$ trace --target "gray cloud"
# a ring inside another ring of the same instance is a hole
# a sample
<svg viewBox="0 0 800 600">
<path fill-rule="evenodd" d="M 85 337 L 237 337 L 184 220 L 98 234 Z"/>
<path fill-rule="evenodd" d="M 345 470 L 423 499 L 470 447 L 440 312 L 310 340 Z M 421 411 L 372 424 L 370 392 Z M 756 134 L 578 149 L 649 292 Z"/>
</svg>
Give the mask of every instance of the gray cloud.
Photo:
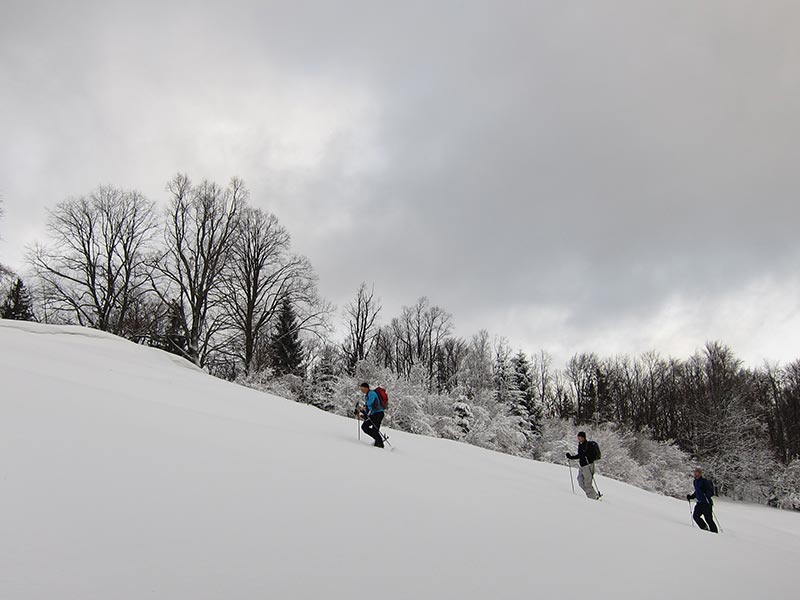
<svg viewBox="0 0 800 600">
<path fill-rule="evenodd" d="M 255 201 L 276 212 L 320 271 L 322 290 L 342 305 L 362 280 L 374 281 L 389 313 L 424 293 L 453 312 L 461 334 L 486 326 L 528 349 L 550 347 L 562 358 L 575 350 L 636 351 L 651 347 L 686 353 L 713 336 L 731 341 L 750 360 L 793 357 L 797 352 L 782 340 L 800 334 L 796 291 L 800 238 L 796 236 L 800 83 L 797 35 L 800 10 L 794 3 L 708 2 L 697 4 L 631 1 L 596 3 L 528 2 L 290 3 L 236 2 L 205 8 L 186 4 L 11 3 L 0 27 L 0 125 L 6 142 L 0 150 L 0 185 L 7 207 L 2 253 L 18 263 L 18 250 L 42 225 L 45 206 L 104 182 L 139 188 L 161 200 L 165 181 L 177 170 L 223 180 L 238 173 L 250 184 Z M 764 298 L 766 313 L 746 309 L 755 298 Z"/>
</svg>

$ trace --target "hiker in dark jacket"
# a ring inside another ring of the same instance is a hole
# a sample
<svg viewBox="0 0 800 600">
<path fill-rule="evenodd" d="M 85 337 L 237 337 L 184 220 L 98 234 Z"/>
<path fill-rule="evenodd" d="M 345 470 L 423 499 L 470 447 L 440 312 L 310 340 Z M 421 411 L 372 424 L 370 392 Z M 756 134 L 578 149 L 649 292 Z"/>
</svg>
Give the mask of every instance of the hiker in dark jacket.
<svg viewBox="0 0 800 600">
<path fill-rule="evenodd" d="M 687 500 L 696 500 L 696 504 L 693 513 L 693 519 L 698 525 L 700 529 L 717 533 L 718 529 L 713 519 L 713 502 L 712 497 L 714 494 L 713 484 L 702 476 L 702 470 L 696 467 L 693 472 L 694 482 L 694 493 L 687 495 Z"/>
<path fill-rule="evenodd" d="M 566 454 L 567 459 L 572 460 L 579 460 L 579 465 L 577 480 L 581 489 L 583 489 L 587 497 L 591 499 L 598 499 L 599 497 L 593 486 L 594 468 L 593 463 L 596 457 L 592 456 L 585 432 L 582 431 L 577 434 L 578 444 L 577 455 Z"/>
<path fill-rule="evenodd" d="M 365 382 L 360 385 L 360 389 L 364 397 L 365 406 L 362 410 L 360 415 L 363 420 L 362 429 L 366 434 L 375 440 L 374 446 L 384 448 L 383 436 L 380 432 L 380 426 L 384 416 L 384 410 L 380 399 L 376 391 L 371 390 L 369 384 Z"/>
</svg>

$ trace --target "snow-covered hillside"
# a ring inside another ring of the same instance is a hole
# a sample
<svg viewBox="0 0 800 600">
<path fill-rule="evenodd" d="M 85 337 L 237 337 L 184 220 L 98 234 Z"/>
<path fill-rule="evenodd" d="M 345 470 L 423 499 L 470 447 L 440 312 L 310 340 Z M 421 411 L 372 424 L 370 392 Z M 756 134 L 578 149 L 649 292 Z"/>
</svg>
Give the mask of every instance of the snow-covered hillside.
<svg viewBox="0 0 800 600">
<path fill-rule="evenodd" d="M 523 460 L 452 442 L 390 432 L 395 451 L 381 451 L 356 438 L 356 422 L 214 379 L 178 358 L 87 329 L 0 322 L 0 599 L 20 599 L 337 599 L 582 598 L 623 600 L 649 598 L 792 598 L 800 550 L 800 515 L 760 507 L 719 502 L 717 509 L 725 534 L 715 536 L 691 527 L 688 503 L 651 494 L 601 477 L 603 503 L 572 494 L 566 467 Z"/>
</svg>

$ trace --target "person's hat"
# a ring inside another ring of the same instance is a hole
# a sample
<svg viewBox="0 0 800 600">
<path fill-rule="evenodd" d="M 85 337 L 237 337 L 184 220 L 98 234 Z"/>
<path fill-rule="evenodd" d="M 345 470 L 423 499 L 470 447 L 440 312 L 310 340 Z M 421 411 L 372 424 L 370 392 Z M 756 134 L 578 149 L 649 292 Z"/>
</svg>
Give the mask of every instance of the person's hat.
<svg viewBox="0 0 800 600">
<path fill-rule="evenodd" d="M 582 438 L 586 439 L 586 433 L 583 431 L 579 431 L 577 435 L 578 437 L 582 437 Z"/>
</svg>

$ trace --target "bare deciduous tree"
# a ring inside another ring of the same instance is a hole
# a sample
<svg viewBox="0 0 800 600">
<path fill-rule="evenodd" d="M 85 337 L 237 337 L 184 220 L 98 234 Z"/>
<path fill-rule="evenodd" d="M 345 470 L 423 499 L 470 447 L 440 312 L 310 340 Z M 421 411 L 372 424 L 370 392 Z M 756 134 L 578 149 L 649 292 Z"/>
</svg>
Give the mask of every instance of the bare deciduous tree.
<svg viewBox="0 0 800 600">
<path fill-rule="evenodd" d="M 395 354 L 398 371 L 406 376 L 410 375 L 412 368 L 416 365 L 424 366 L 427 372 L 429 387 L 432 391 L 436 380 L 435 371 L 442 343 L 449 335 L 452 328 L 452 319 L 451 315 L 438 306 L 431 306 L 429 300 L 423 296 L 413 307 L 404 307 L 401 316 L 392 320 L 391 326 L 395 343 Z"/>
<path fill-rule="evenodd" d="M 357 363 L 367 358 L 372 348 L 376 334 L 376 320 L 381 310 L 381 306 L 374 294 L 374 287 L 368 290 L 366 283 L 362 282 L 357 293 L 355 301 L 350 303 L 345 310 L 348 321 L 349 332 L 343 346 L 346 368 L 351 375 L 355 373 Z"/>
<path fill-rule="evenodd" d="M 460 338 L 446 338 L 442 344 L 441 350 L 439 353 L 437 366 L 438 384 L 438 388 L 440 392 L 452 392 L 459 384 L 465 359 L 468 354 L 468 343 L 464 340 Z"/>
<path fill-rule="evenodd" d="M 164 252 L 153 261 L 154 272 L 153 287 L 166 305 L 177 299 L 177 312 L 186 341 L 186 348 L 181 350 L 185 356 L 200 366 L 204 365 L 215 335 L 223 325 L 218 309 L 222 295 L 223 274 L 237 239 L 240 219 L 248 194 L 243 182 L 235 177 L 226 189 L 208 180 L 194 186 L 186 175 L 179 174 L 166 185 L 172 199 L 167 214 Z"/>
<path fill-rule="evenodd" d="M 246 374 L 266 367 L 262 350 L 284 300 L 288 300 L 297 310 L 297 331 L 314 331 L 323 324 L 328 308 L 326 304 L 319 301 L 313 269 L 309 261 L 304 257 L 290 254 L 290 236 L 274 215 L 249 207 L 243 210 L 240 222 L 240 231 L 233 246 L 232 257 L 224 273 L 221 295 L 226 327 L 231 333 L 227 350 L 242 362 Z"/>
<path fill-rule="evenodd" d="M 146 257 L 156 226 L 152 203 L 139 193 L 110 187 L 99 187 L 91 195 L 62 202 L 50 213 L 47 228 L 50 240 L 48 245 L 37 245 L 29 251 L 28 258 L 39 279 L 45 302 L 54 316 L 118 334 L 126 335 L 125 324 L 132 306 L 147 292 L 148 275 Z"/>
<path fill-rule="evenodd" d="M 551 355 L 542 349 L 534 358 L 532 367 L 533 391 L 536 401 L 550 414 L 555 414 L 555 396 L 553 388 L 553 380 L 552 359 Z"/>
<path fill-rule="evenodd" d="M 492 352 L 490 338 L 488 331 L 482 330 L 477 334 L 473 335 L 469 343 L 468 352 L 464 362 L 464 372 L 463 379 L 468 398 L 473 399 L 478 397 L 481 392 L 491 389 L 493 384 L 492 371 Z"/>
<path fill-rule="evenodd" d="M 599 358 L 593 353 L 581 353 L 571 357 L 567 364 L 566 375 L 573 387 L 576 403 L 575 414 L 578 424 L 591 419 L 594 413 L 597 394 L 597 375 Z"/>
</svg>

